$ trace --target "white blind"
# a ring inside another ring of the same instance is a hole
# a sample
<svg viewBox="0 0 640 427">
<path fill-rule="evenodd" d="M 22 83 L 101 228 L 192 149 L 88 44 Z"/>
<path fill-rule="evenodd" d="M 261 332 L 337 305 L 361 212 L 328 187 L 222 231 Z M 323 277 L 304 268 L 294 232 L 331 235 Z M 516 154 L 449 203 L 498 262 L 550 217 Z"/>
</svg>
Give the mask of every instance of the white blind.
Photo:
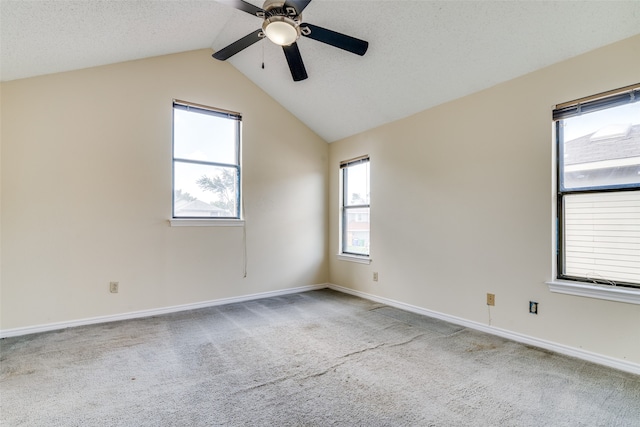
<svg viewBox="0 0 640 427">
<path fill-rule="evenodd" d="M 564 199 L 565 228 L 564 232 L 565 256 L 564 274 L 568 276 L 581 277 L 600 282 L 623 282 L 640 283 L 640 191 L 622 191 L 624 192 L 576 194 L 566 195 Z"/>
</svg>

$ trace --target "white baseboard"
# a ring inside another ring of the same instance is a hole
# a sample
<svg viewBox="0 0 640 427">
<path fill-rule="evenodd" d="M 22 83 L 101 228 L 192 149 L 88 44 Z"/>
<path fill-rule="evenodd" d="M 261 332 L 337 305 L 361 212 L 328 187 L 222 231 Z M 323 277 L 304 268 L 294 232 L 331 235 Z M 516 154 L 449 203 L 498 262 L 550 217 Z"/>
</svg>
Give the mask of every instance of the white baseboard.
<svg viewBox="0 0 640 427">
<path fill-rule="evenodd" d="M 606 366 L 627 372 L 640 375 L 640 364 L 635 363 L 606 356 L 584 350 L 529 336 L 515 332 L 499 328 L 434 311 L 386 298 L 377 296 L 348 288 L 333 284 L 328 283 L 327 287 L 337 291 L 367 299 L 411 312 L 435 318 L 466 327 L 498 336 L 518 342 L 541 348 L 587 361 Z"/>
<path fill-rule="evenodd" d="M 160 315 L 184 311 L 273 297 L 327 288 L 356 296 L 411 312 L 435 318 L 466 327 L 541 348 L 609 367 L 640 375 L 640 364 L 614 358 L 537 338 L 434 311 L 386 298 L 377 296 L 330 283 L 316 285 L 312 285 L 240 296 L 154 309 L 61 322 L 10 329 L 0 330 L 0 338 L 4 338 L 63 329 L 80 326 L 126 320 Z"/>
<path fill-rule="evenodd" d="M 247 295 L 243 296 L 226 298 L 201 302 L 132 312 L 68 321 L 10 329 L 0 330 L 0 338 L 4 338 L 44 332 L 63 329 L 80 326 L 126 320 L 160 315 L 215 306 L 248 301 L 297 293 L 326 288 L 326 284 L 312 285 Z"/>
</svg>

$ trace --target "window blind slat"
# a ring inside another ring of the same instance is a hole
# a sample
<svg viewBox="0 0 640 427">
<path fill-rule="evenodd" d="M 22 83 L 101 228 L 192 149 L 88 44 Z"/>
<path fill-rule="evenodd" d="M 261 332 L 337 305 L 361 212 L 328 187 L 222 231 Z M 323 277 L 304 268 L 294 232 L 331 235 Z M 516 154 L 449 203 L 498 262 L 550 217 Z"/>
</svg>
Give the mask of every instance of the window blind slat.
<svg viewBox="0 0 640 427">
<path fill-rule="evenodd" d="M 364 156 L 345 161 L 341 162 L 340 165 L 340 169 L 353 166 L 370 161 L 368 154 L 367 156 Z"/>
<path fill-rule="evenodd" d="M 614 281 L 640 283 L 640 207 L 640 191 L 625 192 L 623 197 L 619 194 L 611 193 L 583 194 L 567 195 L 564 199 L 566 212 L 570 214 L 565 226 L 565 275 L 593 278 L 605 277 L 609 280 Z M 617 202 L 612 206 L 612 199 Z"/>
<path fill-rule="evenodd" d="M 553 114 L 553 120 L 559 120 L 578 116 L 582 114 L 589 113 L 631 103 L 640 101 L 640 86 L 625 92 L 612 95 L 601 98 L 565 106 L 561 108 L 554 109 Z"/>
<path fill-rule="evenodd" d="M 190 111 L 213 116 L 231 119 L 236 120 L 241 120 L 242 117 L 240 113 L 224 110 L 207 108 L 207 107 L 182 101 L 174 100 L 173 105 L 175 109 Z"/>
</svg>

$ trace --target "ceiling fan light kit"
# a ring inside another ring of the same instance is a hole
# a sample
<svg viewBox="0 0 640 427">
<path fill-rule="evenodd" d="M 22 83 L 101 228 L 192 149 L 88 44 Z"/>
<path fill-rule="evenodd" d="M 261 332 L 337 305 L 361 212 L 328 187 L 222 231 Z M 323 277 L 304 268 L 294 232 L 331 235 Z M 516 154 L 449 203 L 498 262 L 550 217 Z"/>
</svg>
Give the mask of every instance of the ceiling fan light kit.
<svg viewBox="0 0 640 427">
<path fill-rule="evenodd" d="M 361 56 L 368 50 L 368 42 L 343 34 L 310 24 L 302 24 L 302 12 L 312 0 L 266 0 L 262 9 L 242 0 L 216 0 L 219 2 L 263 19 L 261 28 L 214 53 L 213 58 L 223 61 L 266 37 L 271 41 L 282 48 L 294 81 L 304 80 L 308 77 L 301 55 L 296 42 L 301 35 Z"/>
<path fill-rule="evenodd" d="M 295 42 L 300 37 L 301 31 L 297 22 L 287 17 L 281 16 L 273 16 L 265 19 L 262 26 L 263 31 L 267 38 L 277 45 L 284 46 L 288 46 Z"/>
</svg>

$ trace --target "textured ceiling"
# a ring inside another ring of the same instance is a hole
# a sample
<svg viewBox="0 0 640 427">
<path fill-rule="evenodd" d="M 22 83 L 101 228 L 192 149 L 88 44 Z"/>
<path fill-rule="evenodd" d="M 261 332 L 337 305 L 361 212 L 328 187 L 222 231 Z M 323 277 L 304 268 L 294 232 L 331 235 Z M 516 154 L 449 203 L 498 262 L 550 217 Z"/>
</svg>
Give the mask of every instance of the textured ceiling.
<svg viewBox="0 0 640 427">
<path fill-rule="evenodd" d="M 331 142 L 480 90 L 590 50 L 640 33 L 640 1 L 475 1 L 313 0 L 303 13 L 304 21 L 369 41 L 369 51 L 361 57 L 304 37 L 297 41 L 310 78 L 300 82 L 292 82 L 281 48 L 262 40 L 233 57 L 228 61 L 327 141 Z M 218 50 L 260 27 L 261 19 L 211 0 L 114 0 L 30 1 L 0 0 L 0 78 L 4 81 L 208 47 Z M 262 6 L 262 1 L 249 0 L 253 5 Z"/>
</svg>

